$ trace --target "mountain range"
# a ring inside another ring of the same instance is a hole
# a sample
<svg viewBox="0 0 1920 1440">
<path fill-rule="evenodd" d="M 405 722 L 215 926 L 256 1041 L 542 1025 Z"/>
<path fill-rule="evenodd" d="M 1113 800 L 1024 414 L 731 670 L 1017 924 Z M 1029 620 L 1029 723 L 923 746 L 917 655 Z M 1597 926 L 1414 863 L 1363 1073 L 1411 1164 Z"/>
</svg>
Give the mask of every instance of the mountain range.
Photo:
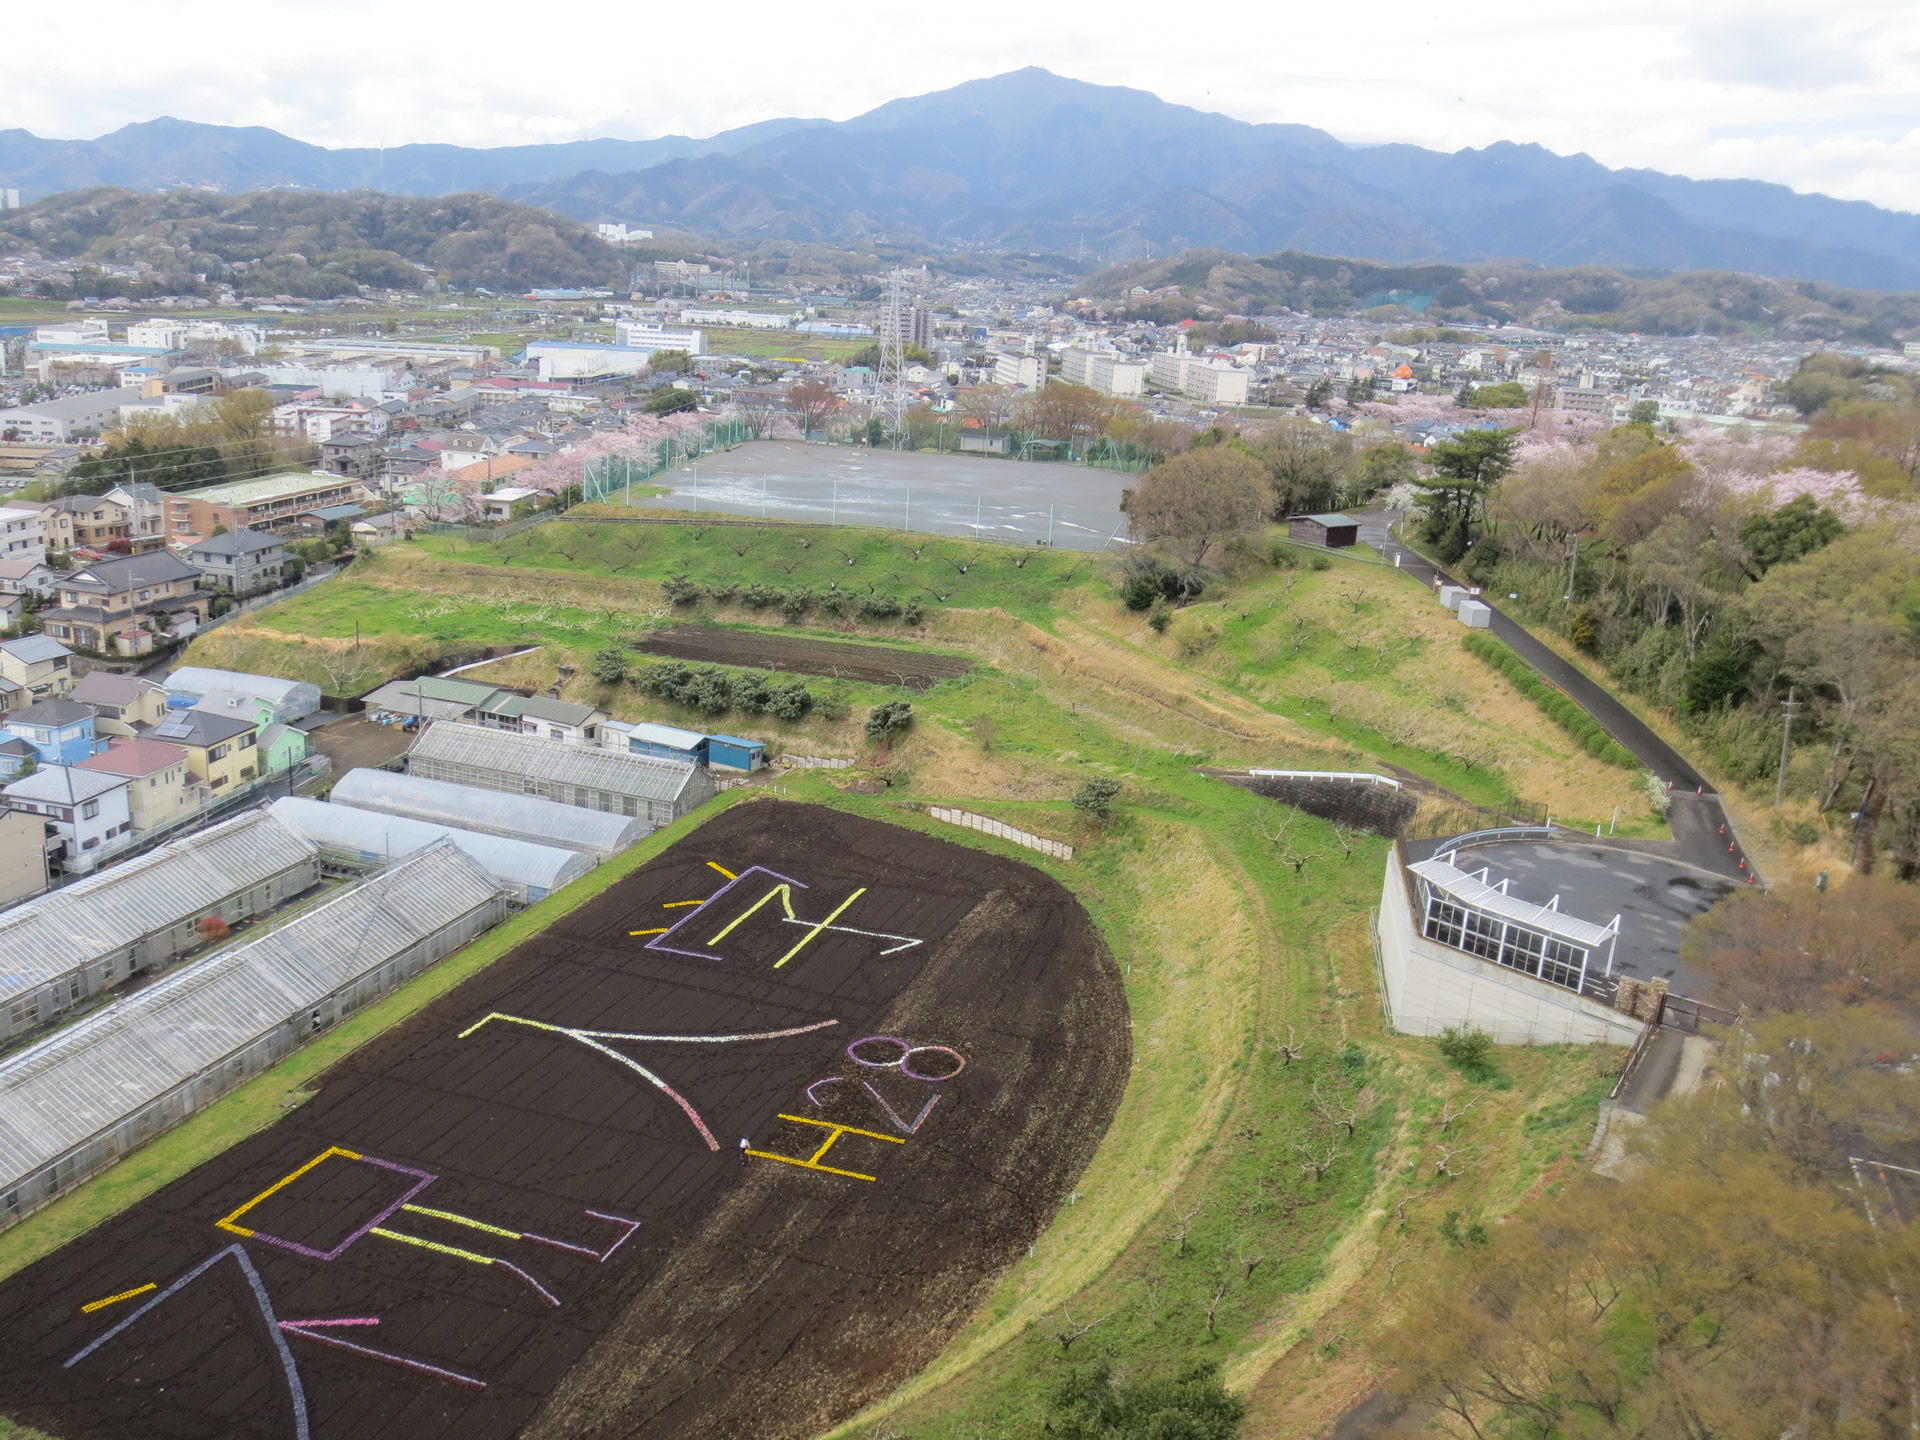
<svg viewBox="0 0 1920 1440">
<path fill-rule="evenodd" d="M 1250 123 L 1165 102 L 1145 91 L 1089 84 L 1031 68 L 885 104 L 848 121 L 774 120 L 698 140 L 681 137 L 479 149 L 415 144 L 384 151 L 323 149 L 265 130 L 156 119 L 89 142 L 41 140 L 19 130 L 0 132 L 0 184 L 35 193 L 102 183 L 148 189 L 187 183 L 234 191 L 278 186 L 338 190 L 364 186 L 420 196 L 481 189 L 584 221 L 668 224 L 718 238 L 1090 253 L 1115 262 L 1201 246 L 1253 254 L 1288 248 L 1386 261 L 1515 259 L 1556 266 L 1599 264 L 1630 270 L 1718 269 L 1884 290 L 1920 288 L 1920 217 L 1755 181 L 1690 179 L 1650 170 L 1611 169 L 1584 155 L 1560 156 L 1537 145 L 1505 142 L 1447 153 L 1407 144 L 1355 147 L 1311 126 Z"/>
</svg>

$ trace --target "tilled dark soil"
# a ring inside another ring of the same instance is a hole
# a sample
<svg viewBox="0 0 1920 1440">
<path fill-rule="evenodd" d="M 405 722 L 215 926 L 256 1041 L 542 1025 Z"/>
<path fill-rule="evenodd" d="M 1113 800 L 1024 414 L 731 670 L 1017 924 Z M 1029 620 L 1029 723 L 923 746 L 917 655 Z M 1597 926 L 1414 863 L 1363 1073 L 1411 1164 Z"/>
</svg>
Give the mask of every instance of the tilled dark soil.
<svg viewBox="0 0 1920 1440">
<path fill-rule="evenodd" d="M 1002 1270 L 1045 1227 L 1112 1120 L 1131 1060 L 1123 985 L 1084 912 L 1055 881 L 1027 866 L 816 807 L 761 801 L 732 810 L 329 1073 L 311 1103 L 0 1286 L 0 1411 L 69 1440 L 228 1437 L 503 1440 L 507 1437 L 802 1437 L 837 1422 L 929 1362 Z M 90 1312 L 83 1305 L 153 1286 Z"/>
<path fill-rule="evenodd" d="M 882 684 L 896 684 L 923 691 L 939 681 L 965 675 L 973 664 L 967 658 L 853 643 L 735 630 L 696 624 L 680 624 L 650 634 L 635 644 L 642 652 L 695 662 L 741 666 Z"/>
</svg>

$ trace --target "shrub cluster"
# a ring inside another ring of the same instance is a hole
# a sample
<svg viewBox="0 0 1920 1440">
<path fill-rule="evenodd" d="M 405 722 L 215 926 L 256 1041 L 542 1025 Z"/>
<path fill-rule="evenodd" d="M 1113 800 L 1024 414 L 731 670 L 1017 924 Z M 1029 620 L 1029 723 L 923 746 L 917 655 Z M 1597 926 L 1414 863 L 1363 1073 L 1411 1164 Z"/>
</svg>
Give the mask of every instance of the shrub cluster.
<svg viewBox="0 0 1920 1440">
<path fill-rule="evenodd" d="M 768 714 L 780 720 L 798 720 L 813 708 L 814 697 L 803 681 L 756 671 L 731 672 L 714 666 L 693 667 L 677 661 L 635 669 L 630 677 L 636 688 L 648 695 L 671 701 L 710 715 L 733 711 L 745 714 Z"/>
<path fill-rule="evenodd" d="M 1613 740 L 1585 710 L 1563 693 L 1542 681 L 1512 649 L 1497 639 L 1482 634 L 1469 634 L 1462 643 L 1469 652 L 1500 671 L 1510 682 L 1580 744 L 1594 758 L 1627 769 L 1637 768 L 1639 763 L 1632 754 Z"/>
<path fill-rule="evenodd" d="M 862 620 L 900 619 L 907 625 L 920 625 L 925 619 L 924 607 L 918 596 L 902 600 L 896 596 L 874 593 L 862 595 L 838 589 L 817 593 L 807 586 L 779 587 L 757 582 L 743 586 L 734 582 L 719 581 L 698 585 L 681 577 L 663 583 L 665 597 L 675 605 L 692 605 L 703 593 L 717 603 L 739 603 L 756 611 L 776 609 L 790 621 L 798 622 L 815 609 L 832 618 L 843 618 L 851 614 Z"/>
</svg>

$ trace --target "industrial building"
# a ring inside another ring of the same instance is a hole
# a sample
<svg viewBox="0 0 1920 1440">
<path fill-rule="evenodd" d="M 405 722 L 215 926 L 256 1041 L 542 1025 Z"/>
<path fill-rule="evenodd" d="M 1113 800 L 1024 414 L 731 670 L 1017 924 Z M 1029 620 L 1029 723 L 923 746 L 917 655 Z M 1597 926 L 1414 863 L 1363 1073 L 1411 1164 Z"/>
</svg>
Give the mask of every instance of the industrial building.
<svg viewBox="0 0 1920 1440">
<path fill-rule="evenodd" d="M 332 804 L 578 851 L 603 860 L 639 842 L 652 828 L 645 820 L 563 804 L 529 795 L 480 788 L 370 768 L 351 769 L 336 782 L 329 796 Z"/>
<path fill-rule="evenodd" d="M 706 769 L 666 759 L 556 743 L 541 737 L 444 720 L 430 724 L 408 754 L 408 773 L 428 779 L 544 798 L 583 808 L 644 819 L 652 829 L 669 824 L 711 799 L 716 789 Z"/>
<path fill-rule="evenodd" d="M 442 959 L 498 922 L 507 912 L 508 899 L 496 882 L 450 843 L 440 843 L 390 868 L 257 938 L 184 968 L 0 1061 L 0 1227 L 12 1223 L 266 1069 L 313 1035 Z"/>
<path fill-rule="evenodd" d="M 338 805 L 301 797 L 284 797 L 268 807 L 277 820 L 314 842 L 330 860 L 337 858 L 347 864 L 373 866 L 410 856 L 442 841 L 450 841 L 501 885 L 518 905 L 533 904 L 589 872 L 597 861 L 588 853 Z"/>
<path fill-rule="evenodd" d="M 118 985 L 134 974 L 160 970 L 207 939 L 197 925 L 212 916 L 230 927 L 268 912 L 321 880 L 317 846 L 262 811 L 253 811 L 162 847 L 109 870 L 0 914 L 0 1039 L 20 1035 L 54 1019 L 88 997 Z"/>
</svg>

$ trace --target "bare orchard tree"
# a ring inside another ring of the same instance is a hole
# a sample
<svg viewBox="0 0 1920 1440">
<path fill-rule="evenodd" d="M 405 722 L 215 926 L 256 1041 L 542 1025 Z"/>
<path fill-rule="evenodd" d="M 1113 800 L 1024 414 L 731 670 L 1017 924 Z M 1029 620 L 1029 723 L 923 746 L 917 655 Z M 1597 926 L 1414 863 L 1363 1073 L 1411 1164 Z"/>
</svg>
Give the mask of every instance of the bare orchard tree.
<svg viewBox="0 0 1920 1440">
<path fill-rule="evenodd" d="M 1301 1169 L 1310 1174 L 1316 1183 L 1321 1180 L 1337 1160 L 1342 1152 L 1338 1142 L 1329 1142 L 1323 1151 L 1297 1143 L 1294 1148 L 1305 1157 Z"/>
<path fill-rule="evenodd" d="M 1201 1211 L 1201 1207 L 1197 1206 L 1178 1217 L 1175 1224 L 1169 1232 L 1169 1236 L 1176 1241 L 1176 1256 L 1183 1256 L 1188 1252 L 1191 1227 Z"/>
<path fill-rule="evenodd" d="M 1276 858 L 1282 863 L 1292 867 L 1296 876 L 1300 875 L 1308 862 L 1324 857 L 1318 852 L 1307 852 L 1300 845 L 1294 833 L 1302 812 L 1276 801 L 1256 814 L 1255 827 L 1259 834 L 1270 843 Z"/>
<path fill-rule="evenodd" d="M 1433 1175 L 1455 1178 L 1465 1173 L 1469 1167 L 1459 1158 L 1466 1147 L 1456 1144 L 1437 1143 L 1436 1147 L 1438 1154 L 1433 1166 Z"/>
<path fill-rule="evenodd" d="M 1452 1126 L 1479 1103 L 1482 1097 L 1477 1097 L 1463 1104 L 1459 1103 L 1458 1097 L 1449 1097 L 1443 1101 L 1443 1108 L 1440 1120 L 1440 1125 L 1443 1133 L 1450 1133 Z"/>
<path fill-rule="evenodd" d="M 1068 1353 L 1073 1343 L 1103 1322 L 1108 1316 L 1101 1316 L 1083 1324 L 1075 1322 L 1069 1311 L 1062 1309 L 1060 1322 L 1054 1330 L 1054 1338 L 1060 1343 L 1063 1355 Z"/>
<path fill-rule="evenodd" d="M 1273 1042 L 1276 1050 L 1282 1056 L 1283 1068 L 1290 1068 L 1293 1061 L 1302 1058 L 1306 1045 L 1296 1040 L 1294 1027 L 1290 1025 L 1288 1041 L 1282 1045 L 1277 1039 Z"/>
<path fill-rule="evenodd" d="M 1205 1306 L 1208 1336 L 1212 1337 L 1215 1333 L 1216 1317 L 1231 1288 L 1231 1275 L 1221 1277 Z"/>
<path fill-rule="evenodd" d="M 1357 1119 L 1357 1110 L 1352 1096 L 1331 1097 L 1321 1092 L 1320 1083 L 1317 1079 L 1312 1087 L 1311 1096 L 1315 1111 L 1321 1121 L 1329 1126 L 1343 1129 L 1349 1138 L 1353 1137 Z"/>
</svg>

